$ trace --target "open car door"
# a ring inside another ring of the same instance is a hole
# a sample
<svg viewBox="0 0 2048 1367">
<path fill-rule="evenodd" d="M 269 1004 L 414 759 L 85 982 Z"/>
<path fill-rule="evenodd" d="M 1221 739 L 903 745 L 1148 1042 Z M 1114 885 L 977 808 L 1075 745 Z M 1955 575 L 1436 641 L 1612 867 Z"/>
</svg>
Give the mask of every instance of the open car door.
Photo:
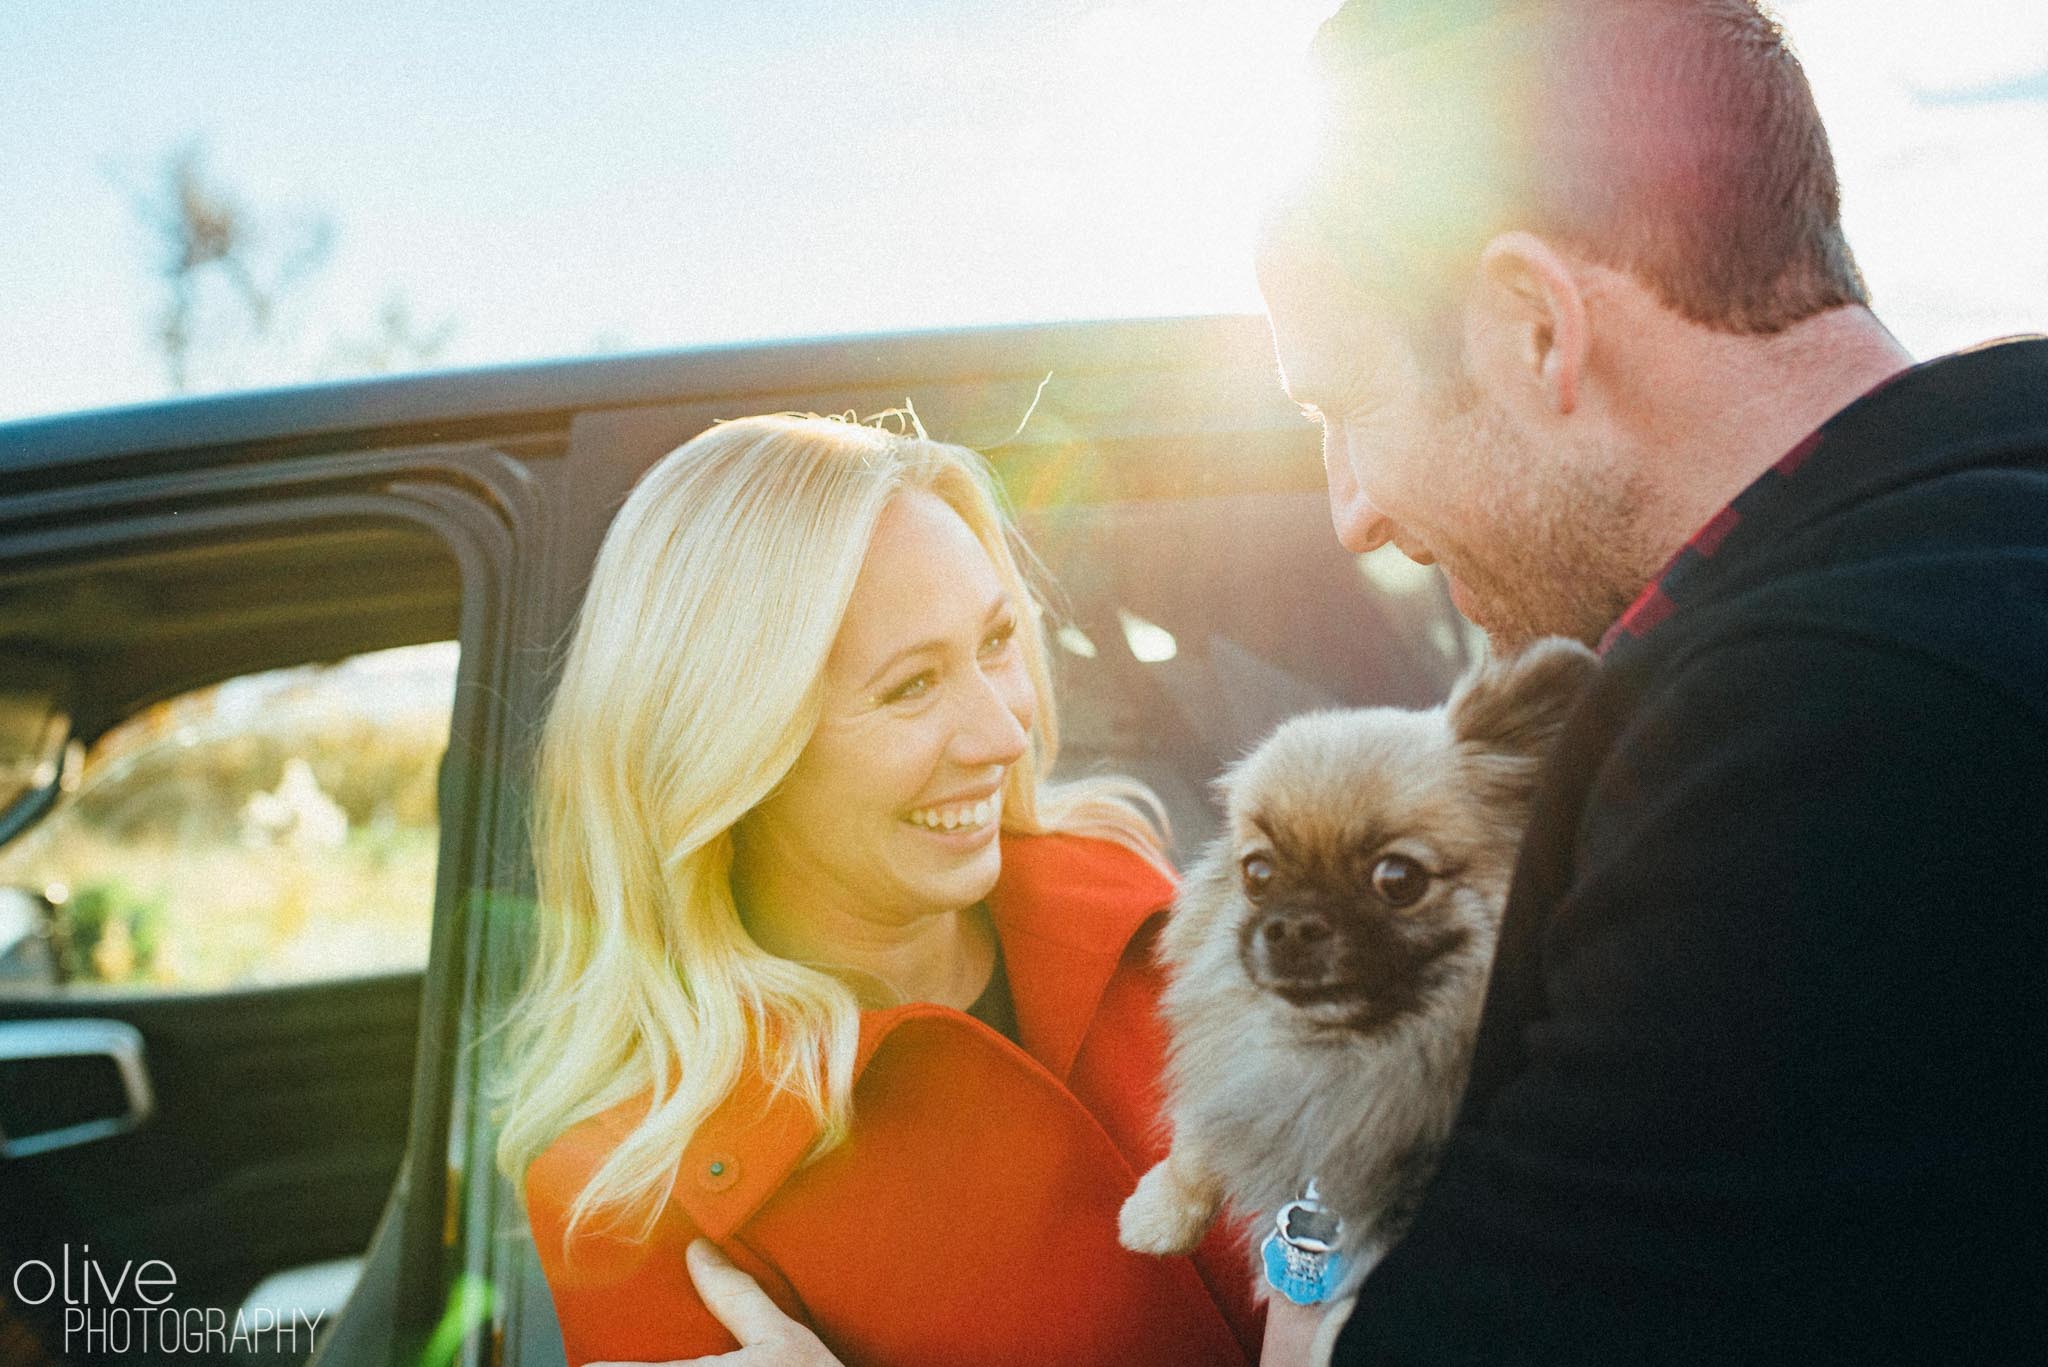
<svg viewBox="0 0 2048 1367">
<path fill-rule="evenodd" d="M 448 1121 L 462 1083 L 448 1040 L 459 1008 L 466 903 L 496 833 L 507 634 L 517 616 L 515 543 L 533 517 L 530 483 L 515 458 L 486 444 L 361 439 L 279 427 L 260 402 L 219 401 L 0 428 L 0 695 L 47 696 L 59 742 L 21 786 L 23 818 L 0 850 L 0 1301 L 2 1352 L 72 1363 L 301 1361 L 338 1336 L 350 1297 L 368 1309 L 346 1336 L 383 1343 L 430 1333 L 450 1281 Z"/>
</svg>

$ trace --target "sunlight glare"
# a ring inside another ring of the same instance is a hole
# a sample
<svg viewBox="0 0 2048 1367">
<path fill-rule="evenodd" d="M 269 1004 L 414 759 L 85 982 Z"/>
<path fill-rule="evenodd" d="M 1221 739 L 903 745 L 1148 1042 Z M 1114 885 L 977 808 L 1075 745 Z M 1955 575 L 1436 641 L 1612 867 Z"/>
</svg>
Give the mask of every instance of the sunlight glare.
<svg viewBox="0 0 2048 1367">
<path fill-rule="evenodd" d="M 1060 626 L 1056 633 L 1056 640 L 1067 652 L 1080 658 L 1095 659 L 1098 653 L 1093 642 L 1078 626 L 1068 623 Z"/>
<path fill-rule="evenodd" d="M 1127 645 L 1136 659 L 1144 663 L 1161 663 L 1175 659 L 1178 650 L 1176 638 L 1167 629 L 1120 608 L 1118 614 Z"/>
<path fill-rule="evenodd" d="M 1071 26 L 1062 81 L 1071 98 L 1042 125 L 1019 136 L 1019 154 L 1039 167 L 1034 192 L 1066 197 L 1082 186 L 1114 187 L 1114 202 L 1090 206 L 1111 216 L 1127 203 L 1126 218 L 1154 234 L 1152 257 L 1182 276 L 1198 276 L 1196 292 L 1226 307 L 1257 307 L 1249 250 L 1253 212 L 1307 154 L 1314 102 L 1304 53 L 1327 4 L 1172 3 L 1168 0 L 1133 0 L 1096 7 Z M 1171 220 L 1156 213 L 1162 202 L 1188 206 Z"/>
</svg>

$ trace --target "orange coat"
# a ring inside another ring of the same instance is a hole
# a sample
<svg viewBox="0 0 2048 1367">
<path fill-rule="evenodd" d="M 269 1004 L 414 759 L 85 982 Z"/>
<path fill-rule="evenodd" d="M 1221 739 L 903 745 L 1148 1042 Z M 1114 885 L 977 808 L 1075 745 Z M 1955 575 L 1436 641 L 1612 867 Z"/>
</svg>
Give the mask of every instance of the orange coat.
<svg viewBox="0 0 2048 1367">
<path fill-rule="evenodd" d="M 1171 884 L 1134 855 L 1102 841 L 1056 836 L 1004 838 L 1002 877 L 989 902 L 1011 985 L 1022 1049 L 964 1013 L 925 1003 L 862 1013 L 851 1138 L 812 1165 L 798 1166 L 817 1132 L 805 1109 L 750 1078 L 732 1093 L 685 1147 L 671 1200 L 644 1244 L 580 1232 L 567 1262 L 561 1245 L 566 1209 L 598 1163 L 645 1109 L 644 1098 L 613 1109 L 566 1132 L 527 1171 L 528 1213 L 572 1365 L 595 1359 L 664 1360 L 730 1351 L 736 1344 L 695 1297 L 681 1256 L 690 1239 L 705 1234 L 852 1367 L 1011 1363 L 1202 1364 L 1255 1360 L 1262 1325 L 1249 1296 L 1250 1261 L 1222 1222 L 1192 1259 L 1132 1255 L 1117 1244 L 1116 1214 L 1140 1174 L 1165 1153 L 1159 1109 L 1165 1034 L 1154 1013 L 1160 982 L 1150 951 Z"/>
</svg>

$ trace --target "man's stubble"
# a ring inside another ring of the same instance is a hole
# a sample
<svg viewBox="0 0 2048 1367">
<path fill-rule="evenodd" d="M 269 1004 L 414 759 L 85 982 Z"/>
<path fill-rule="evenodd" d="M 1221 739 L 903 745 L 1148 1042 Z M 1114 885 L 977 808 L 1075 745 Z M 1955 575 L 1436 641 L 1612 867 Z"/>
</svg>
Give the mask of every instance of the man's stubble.
<svg viewBox="0 0 2048 1367">
<path fill-rule="evenodd" d="M 1562 452 L 1540 450 L 1515 430 L 1497 405 L 1462 385 L 1451 421 L 1454 458 L 1480 474 L 1471 487 L 1473 544 L 1443 546 L 1437 554 L 1463 587 L 1466 613 L 1486 632 L 1497 654 L 1510 654 L 1542 636 L 1563 635 L 1594 646 L 1657 572 L 1664 560 L 1649 531 L 1651 504 L 1646 481 L 1608 448 Z"/>
</svg>

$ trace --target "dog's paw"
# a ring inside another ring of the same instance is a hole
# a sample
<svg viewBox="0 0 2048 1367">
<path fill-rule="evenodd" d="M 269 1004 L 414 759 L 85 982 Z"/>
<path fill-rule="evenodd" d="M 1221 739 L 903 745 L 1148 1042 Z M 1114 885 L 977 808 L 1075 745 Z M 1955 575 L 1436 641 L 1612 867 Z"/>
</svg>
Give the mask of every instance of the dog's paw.
<svg viewBox="0 0 2048 1367">
<path fill-rule="evenodd" d="M 1189 1191 L 1176 1181 L 1164 1161 L 1150 1170 L 1121 1208 L 1119 1219 L 1120 1243 L 1131 1251 L 1156 1255 L 1175 1255 L 1189 1253 L 1199 1244 L 1216 1214 L 1215 1202 Z"/>
</svg>

